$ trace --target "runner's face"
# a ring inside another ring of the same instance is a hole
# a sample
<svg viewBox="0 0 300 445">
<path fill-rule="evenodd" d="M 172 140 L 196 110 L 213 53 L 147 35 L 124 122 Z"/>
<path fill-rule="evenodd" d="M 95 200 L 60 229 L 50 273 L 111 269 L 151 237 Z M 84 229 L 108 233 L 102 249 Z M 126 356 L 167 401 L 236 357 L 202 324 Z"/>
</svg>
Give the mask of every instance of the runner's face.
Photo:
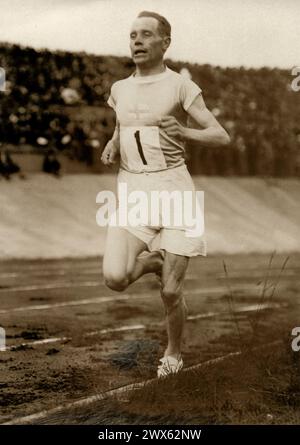
<svg viewBox="0 0 300 445">
<path fill-rule="evenodd" d="M 165 41 L 158 32 L 158 22 L 155 18 L 149 17 L 142 17 L 136 19 L 133 23 L 130 34 L 130 47 L 133 60 L 136 65 L 151 67 L 160 62 L 163 58 L 164 53 L 167 47 Z"/>
</svg>

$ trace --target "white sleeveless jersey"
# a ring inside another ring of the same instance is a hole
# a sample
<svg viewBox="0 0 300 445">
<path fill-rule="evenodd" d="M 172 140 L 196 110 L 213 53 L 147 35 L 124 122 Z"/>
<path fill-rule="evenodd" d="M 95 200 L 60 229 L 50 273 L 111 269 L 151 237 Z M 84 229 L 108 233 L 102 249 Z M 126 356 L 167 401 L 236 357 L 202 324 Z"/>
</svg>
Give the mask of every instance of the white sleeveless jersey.
<svg viewBox="0 0 300 445">
<path fill-rule="evenodd" d="M 197 96 L 201 93 L 201 89 L 192 81 L 166 67 L 164 72 L 156 75 L 137 77 L 133 75 L 125 79 L 115 82 L 112 86 L 108 103 L 115 111 L 120 127 L 120 142 L 121 168 L 135 173 L 165 170 L 184 164 L 184 143 L 178 138 L 170 137 L 159 126 L 160 119 L 164 116 L 174 116 L 182 125 L 186 126 L 187 116 L 186 112 Z"/>
</svg>

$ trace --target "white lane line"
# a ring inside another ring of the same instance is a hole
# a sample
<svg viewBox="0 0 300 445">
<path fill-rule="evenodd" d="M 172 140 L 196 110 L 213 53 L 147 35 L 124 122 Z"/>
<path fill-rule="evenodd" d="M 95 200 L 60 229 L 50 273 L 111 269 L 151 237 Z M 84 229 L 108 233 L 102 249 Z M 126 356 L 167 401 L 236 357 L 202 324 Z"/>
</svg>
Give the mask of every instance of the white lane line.
<svg viewBox="0 0 300 445">
<path fill-rule="evenodd" d="M 63 410 L 69 410 L 73 408 L 87 406 L 95 402 L 126 392 L 138 389 L 150 384 L 151 383 L 160 381 L 156 378 L 152 378 L 144 381 L 126 385 L 81 399 L 75 401 L 60 405 L 54 408 L 48 410 L 44 410 L 34 414 L 22 417 L 16 418 L 2 424 L 0 425 L 12 425 L 27 424 L 57 413 Z M 224 361 L 230 358 L 242 355 L 243 351 L 239 350 L 227 354 L 189 367 L 184 368 L 180 373 L 185 373 L 214 365 Z M 258 350 L 274 346 L 282 343 L 282 339 L 253 348 L 253 350 Z"/>
<path fill-rule="evenodd" d="M 100 267 L 101 269 L 102 264 L 102 260 L 99 256 L 99 260 L 95 261 L 91 261 L 90 267 L 87 267 L 89 260 L 77 262 L 75 258 L 71 263 L 62 264 L 65 262 L 60 260 L 56 260 L 52 263 L 46 261 L 48 260 L 41 258 L 37 264 L 27 264 L 25 263 L 31 260 L 25 260 L 23 264 L 21 262 L 17 265 L 14 264 L 11 268 L 4 262 L 4 266 L 11 270 L 14 266 L 14 273 L 21 273 L 31 271 L 45 271 L 45 269 L 51 271 L 60 270 L 71 271 L 79 269 L 86 269 Z M 3 262 L 3 261 L 0 261 L 0 267 Z M 22 269 L 20 272 L 20 267 Z"/>
<path fill-rule="evenodd" d="M 0 309 L 0 314 L 4 314 L 16 312 L 24 312 L 34 310 L 42 310 L 70 306 L 77 306 L 91 304 L 96 304 L 114 301 L 119 300 L 125 300 L 139 298 L 149 298 L 149 294 L 148 291 L 143 291 L 148 293 L 132 294 L 123 294 L 122 296 L 100 297 L 87 299 L 64 301 L 66 302 L 37 305 L 25 306 L 16 308 L 12 308 Z M 184 295 L 204 294 L 205 295 L 211 294 L 226 293 L 227 289 L 223 286 L 216 287 L 198 289 L 194 289 L 184 292 Z M 257 290 L 256 286 L 231 286 L 231 290 L 236 292 L 249 291 Z"/>
<path fill-rule="evenodd" d="M 239 350 L 234 352 L 229 353 L 224 356 L 216 357 L 218 358 L 213 359 L 182 369 L 182 372 L 187 372 L 193 370 L 199 369 L 203 367 L 213 365 L 221 362 L 227 359 L 235 356 L 239 356 L 243 354 L 243 351 Z M 262 349 L 274 346 L 281 344 L 283 344 L 283 340 L 275 340 L 275 341 L 262 345 L 255 347 L 250 350 L 255 351 Z"/>
<path fill-rule="evenodd" d="M 116 328 L 111 328 L 93 331 L 83 334 L 83 337 L 89 337 L 111 333 L 131 331 L 149 329 L 156 327 L 163 326 L 165 322 L 156 322 L 148 325 L 144 325 L 140 324 L 136 325 L 127 325 Z M 280 304 L 278 303 L 268 303 L 264 304 L 259 304 L 249 305 L 232 311 L 236 314 L 243 313 L 255 312 L 268 309 L 276 309 L 288 307 L 287 303 Z M 40 340 L 36 340 L 31 342 L 22 343 L 18 345 L 14 345 L 6 346 L 6 351 L 10 350 L 14 350 L 17 348 L 29 346 L 33 346 L 57 342 L 70 341 L 73 339 L 70 337 L 52 337 Z M 205 313 L 192 315 L 187 317 L 187 321 L 192 321 L 202 319 L 206 319 L 221 316 L 227 315 L 231 312 L 225 311 L 221 311 L 219 312 L 207 312 Z"/>
<path fill-rule="evenodd" d="M 93 331 L 83 334 L 83 338 L 99 335 L 104 335 L 110 333 L 129 331 L 139 330 L 146 329 L 146 325 L 136 325 L 122 326 L 118 328 L 111 328 Z M 45 339 L 37 340 L 30 342 L 24 342 L 18 345 L 12 345 L 6 346 L 6 351 L 10 350 L 14 350 L 21 347 L 41 345 L 45 344 L 52 343 L 67 341 L 71 341 L 73 337 L 51 337 Z"/>
<path fill-rule="evenodd" d="M 73 270 L 56 270 L 54 271 L 45 269 L 45 268 L 30 273 L 30 277 L 49 277 L 53 279 L 53 276 L 70 276 L 70 278 L 77 277 L 83 275 L 93 275 L 102 276 L 101 266 L 97 267 L 76 270 L 76 268 Z M 265 277 L 261 269 L 250 269 L 244 270 L 238 270 L 230 271 L 229 278 L 260 278 L 263 280 Z M 29 271 L 25 270 L 20 272 L 4 272 L 0 273 L 0 279 L 9 278 L 17 278 L 28 277 L 28 272 Z M 292 268 L 284 270 L 282 277 L 287 276 L 298 276 L 300 268 Z M 268 279 L 277 277 L 279 272 L 280 272 L 280 268 L 275 268 L 269 271 Z M 199 274 L 192 273 L 187 273 L 186 278 L 195 279 L 201 278 Z M 215 272 L 214 277 L 217 278 L 227 278 L 223 272 Z M 206 274 L 204 278 L 207 278 Z"/>
<path fill-rule="evenodd" d="M 48 304 L 28 306 L 0 310 L 0 314 L 4 314 L 16 312 L 24 312 L 34 310 L 41 310 L 52 309 L 71 306 L 77 306 L 93 304 L 99 304 L 114 301 L 128 300 L 130 299 L 143 298 L 139 295 L 126 295 L 128 294 L 120 296 L 104 297 L 98 297 L 94 298 L 77 300 L 67 301 L 59 303 Z"/>
<path fill-rule="evenodd" d="M 40 272 L 32 273 L 30 273 L 30 277 L 50 276 L 56 276 L 58 275 L 63 276 L 67 274 L 67 273 L 70 274 L 70 272 L 62 271 L 55 271 L 55 274 L 51 271 L 41 270 Z M 7 278 L 17 278 L 28 277 L 28 273 L 27 271 L 23 271 L 21 272 L 6 272 L 0 273 L 0 279 Z M 75 271 L 74 274 L 75 276 Z"/>
<path fill-rule="evenodd" d="M 41 345 L 45 344 L 54 343 L 73 340 L 71 337 L 52 337 L 44 339 L 38 340 L 30 342 L 25 342 L 18 345 L 11 345 L 6 347 L 6 351 L 10 350 L 14 350 L 21 347 Z M 118 328 L 103 329 L 101 330 L 89 332 L 83 335 L 83 337 L 89 337 L 99 335 L 104 335 L 109 333 L 129 331 L 145 329 L 147 327 L 143 325 L 133 325 L 129 326 L 122 326 Z"/>
<path fill-rule="evenodd" d="M 265 303 L 263 304 L 258 304 L 248 305 L 244 307 L 237 309 L 232 312 L 237 313 L 243 313 L 254 312 L 262 310 L 271 309 L 277 309 L 281 308 L 288 307 L 288 303 Z M 188 320 L 195 320 L 208 318 L 223 315 L 229 314 L 229 312 L 227 311 L 223 311 L 221 312 L 210 312 L 203 314 L 198 314 L 192 315 L 187 317 Z"/>
<path fill-rule="evenodd" d="M 13 350 L 24 347 L 29 346 L 36 345 L 40 345 L 53 343 L 60 342 L 68 340 L 72 340 L 71 339 L 70 337 L 53 337 L 45 339 L 44 339 L 32 341 L 33 342 L 25 342 L 18 345 L 14 345 L 6 346 L 6 351 Z"/>
<path fill-rule="evenodd" d="M 261 270 L 248 270 L 246 277 L 250 279 L 253 278 L 259 278 L 263 281 L 266 277 L 267 276 L 263 274 Z M 299 274 L 299 269 L 289 269 L 283 271 L 281 277 L 283 280 L 285 276 L 298 276 Z M 273 278 L 278 278 L 281 269 L 279 268 L 278 268 L 273 270 L 273 269 L 268 272 L 268 281 Z M 243 278 L 246 276 L 240 273 L 240 271 L 236 270 L 237 271 L 231 271 L 228 273 L 229 279 L 234 278 Z M 221 273 L 217 273 L 215 274 L 215 278 L 227 279 L 227 276 L 223 272 Z"/>
<path fill-rule="evenodd" d="M 0 288 L 0 293 L 15 292 L 33 291 L 38 290 L 57 289 L 64 288 L 68 288 L 91 287 L 97 287 L 103 285 L 104 285 L 104 283 L 100 281 L 87 281 L 85 282 L 73 282 L 75 283 L 66 282 L 58 283 L 60 282 L 39 285 L 39 284 L 35 285 L 17 286 L 14 287 Z"/>
<path fill-rule="evenodd" d="M 84 337 L 87 337 L 99 335 L 99 334 L 102 335 L 110 333 L 127 331 L 140 330 L 146 329 L 147 326 L 145 325 L 140 324 L 138 325 L 134 325 L 122 326 L 118 328 L 111 328 L 94 331 L 84 334 Z"/>
<path fill-rule="evenodd" d="M 30 277 L 38 277 L 51 276 L 49 277 L 58 276 L 64 276 L 69 275 L 70 277 L 74 276 L 87 275 L 98 275 L 102 276 L 101 265 L 97 267 L 76 270 L 76 268 L 73 270 L 48 270 L 47 268 L 43 268 L 35 271 L 30 271 Z M 7 278 L 28 277 L 28 271 L 25 269 L 19 272 L 4 272 L 0 273 L 0 279 Z"/>
<path fill-rule="evenodd" d="M 18 292 L 35 291 L 40 290 L 59 289 L 70 288 L 93 287 L 97 287 L 104 286 L 104 281 L 84 281 L 72 282 L 68 281 L 66 282 L 59 282 L 44 284 L 37 284 L 21 286 L 5 287 L 0 288 L 0 293 Z M 199 280 L 199 274 L 194 276 L 188 276 L 185 281 L 194 280 Z M 142 281 L 145 283 L 150 281 Z"/>
<path fill-rule="evenodd" d="M 6 284 L 5 287 L 0 287 L 0 293 L 18 292 L 35 291 L 42 290 L 70 288 L 93 287 L 99 287 L 104 285 L 103 279 L 99 281 L 79 281 L 73 282 L 67 281 L 50 283 L 46 284 L 36 284 L 20 286 L 16 286 L 10 287 Z M 260 278 L 262 282 L 265 278 L 260 272 L 260 275 L 245 276 L 241 275 L 236 275 L 235 278 L 233 273 L 228 279 L 233 278 L 249 279 Z M 190 281 L 199 280 L 199 274 L 187 274 L 185 282 Z M 280 278 L 280 282 L 286 281 L 288 276 L 299 276 L 298 271 L 290 273 L 286 273 Z M 217 274 L 215 278 L 227 280 L 226 276 L 223 274 Z M 270 280 L 279 277 L 276 275 L 268 275 L 268 283 Z M 143 280 L 142 283 L 150 282 L 150 280 Z M 98 271 L 97 275 L 102 276 Z M 72 279 L 72 275 L 70 278 Z"/>
</svg>

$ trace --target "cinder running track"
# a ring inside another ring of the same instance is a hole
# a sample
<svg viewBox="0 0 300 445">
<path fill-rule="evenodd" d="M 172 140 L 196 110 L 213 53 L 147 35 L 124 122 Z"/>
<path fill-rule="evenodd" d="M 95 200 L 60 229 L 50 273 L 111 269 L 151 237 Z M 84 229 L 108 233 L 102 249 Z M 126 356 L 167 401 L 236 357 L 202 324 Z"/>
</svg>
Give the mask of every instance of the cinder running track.
<svg viewBox="0 0 300 445">
<path fill-rule="evenodd" d="M 154 378 L 158 359 L 162 355 L 166 340 L 163 306 L 160 299 L 158 283 L 153 275 L 145 276 L 123 293 L 116 293 L 103 286 L 100 257 L 76 260 L 13 261 L 0 263 L 0 326 L 6 330 L 6 351 L 0 351 L 0 423 L 15 421 L 19 418 L 73 403 L 80 399 L 89 398 L 93 404 L 93 396 L 123 386 Z M 299 318 L 300 254 L 291 254 L 286 266 L 279 277 L 281 267 L 288 255 L 275 255 L 268 273 L 269 255 L 254 255 L 245 255 L 200 257 L 191 261 L 184 290 L 189 309 L 189 318 L 186 326 L 183 353 L 186 368 L 238 351 L 240 347 L 238 328 L 244 336 L 251 335 L 251 320 L 256 319 L 262 326 L 262 335 L 257 335 L 257 344 L 261 345 L 280 340 L 275 326 Z M 227 264 L 228 278 L 224 274 L 223 261 Z M 272 297 L 272 288 L 281 278 Z M 263 299 L 262 292 L 265 285 L 266 291 Z"/>
</svg>

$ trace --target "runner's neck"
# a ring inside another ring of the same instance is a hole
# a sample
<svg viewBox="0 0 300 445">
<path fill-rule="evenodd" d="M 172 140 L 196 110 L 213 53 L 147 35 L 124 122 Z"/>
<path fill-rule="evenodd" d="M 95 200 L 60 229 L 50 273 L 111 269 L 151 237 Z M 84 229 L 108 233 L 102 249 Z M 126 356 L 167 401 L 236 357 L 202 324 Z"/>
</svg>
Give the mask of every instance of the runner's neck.
<svg viewBox="0 0 300 445">
<path fill-rule="evenodd" d="M 130 80 L 135 83 L 141 84 L 150 83 L 162 80 L 163 79 L 168 76 L 171 72 L 171 70 L 166 66 L 165 65 L 164 70 L 164 71 L 154 74 L 150 74 L 146 76 L 137 76 L 135 71 L 130 77 Z"/>
<path fill-rule="evenodd" d="M 133 76 L 136 77 L 145 77 L 157 75 L 161 74 L 165 72 L 167 68 L 165 64 L 163 63 L 164 64 L 155 67 L 144 70 L 139 69 L 138 66 Z"/>
</svg>

